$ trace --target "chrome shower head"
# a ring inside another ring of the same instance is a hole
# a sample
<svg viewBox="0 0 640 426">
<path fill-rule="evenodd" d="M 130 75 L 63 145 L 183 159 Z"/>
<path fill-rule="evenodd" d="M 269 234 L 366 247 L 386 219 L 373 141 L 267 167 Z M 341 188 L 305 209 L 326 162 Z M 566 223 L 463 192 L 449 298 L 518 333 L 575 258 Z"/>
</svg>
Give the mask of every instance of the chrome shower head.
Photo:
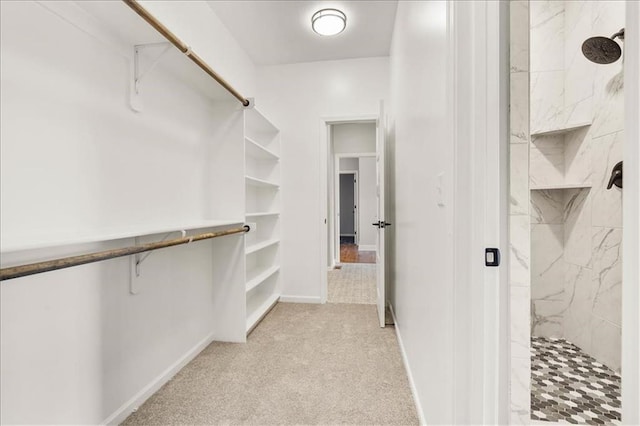
<svg viewBox="0 0 640 426">
<path fill-rule="evenodd" d="M 582 51 L 585 57 L 591 61 L 598 64 L 609 64 L 618 60 L 622 54 L 622 49 L 615 39 L 616 38 L 624 39 L 624 28 L 617 33 L 610 37 L 597 36 L 587 39 L 582 45 Z"/>
</svg>

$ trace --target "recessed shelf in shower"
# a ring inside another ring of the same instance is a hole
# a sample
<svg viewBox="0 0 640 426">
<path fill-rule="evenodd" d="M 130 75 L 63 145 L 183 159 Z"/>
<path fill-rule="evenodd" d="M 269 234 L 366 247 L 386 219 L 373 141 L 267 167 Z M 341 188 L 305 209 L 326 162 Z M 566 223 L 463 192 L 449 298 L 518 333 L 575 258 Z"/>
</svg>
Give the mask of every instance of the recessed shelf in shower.
<svg viewBox="0 0 640 426">
<path fill-rule="evenodd" d="M 592 185 L 589 181 L 584 183 L 569 183 L 551 184 L 547 184 L 531 186 L 530 190 L 534 191 L 535 190 L 551 190 L 574 189 L 588 189 L 592 187 Z"/>
<path fill-rule="evenodd" d="M 538 131 L 530 134 L 532 137 L 547 136 L 556 136 L 575 131 L 580 130 L 591 125 L 591 122 L 586 122 L 582 123 L 574 124 L 569 124 L 565 127 L 548 130 Z"/>
</svg>

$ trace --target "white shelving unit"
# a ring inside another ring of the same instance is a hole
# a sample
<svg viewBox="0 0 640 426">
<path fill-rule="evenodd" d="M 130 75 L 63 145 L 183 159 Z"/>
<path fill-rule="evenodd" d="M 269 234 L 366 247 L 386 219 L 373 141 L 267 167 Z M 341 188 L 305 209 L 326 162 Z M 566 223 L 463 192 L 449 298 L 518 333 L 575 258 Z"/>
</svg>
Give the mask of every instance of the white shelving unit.
<svg viewBox="0 0 640 426">
<path fill-rule="evenodd" d="M 256 109 L 252 108 L 244 110 L 245 150 L 245 215 L 246 221 L 251 227 L 251 231 L 245 235 L 246 279 L 245 285 L 246 297 L 246 331 L 248 335 L 277 302 L 281 293 L 280 262 L 280 168 L 279 160 L 280 144 L 279 130 Z"/>
</svg>

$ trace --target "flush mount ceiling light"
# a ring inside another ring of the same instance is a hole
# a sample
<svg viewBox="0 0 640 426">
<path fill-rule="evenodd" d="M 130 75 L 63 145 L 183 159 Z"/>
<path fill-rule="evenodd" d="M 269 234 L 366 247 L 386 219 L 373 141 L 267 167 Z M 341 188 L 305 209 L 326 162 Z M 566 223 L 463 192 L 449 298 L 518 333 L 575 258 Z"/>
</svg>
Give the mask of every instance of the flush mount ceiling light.
<svg viewBox="0 0 640 426">
<path fill-rule="evenodd" d="M 312 29 L 317 33 L 324 36 L 329 36 L 341 33 L 346 28 L 346 16 L 342 11 L 335 9 L 323 9 L 316 12 L 311 18 L 312 24 Z"/>
</svg>

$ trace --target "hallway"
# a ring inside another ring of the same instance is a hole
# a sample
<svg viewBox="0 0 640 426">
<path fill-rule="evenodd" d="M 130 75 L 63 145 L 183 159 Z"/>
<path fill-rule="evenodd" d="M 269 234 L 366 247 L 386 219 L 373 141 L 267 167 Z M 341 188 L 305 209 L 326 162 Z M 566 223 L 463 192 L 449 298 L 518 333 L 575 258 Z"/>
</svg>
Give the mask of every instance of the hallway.
<svg viewBox="0 0 640 426">
<path fill-rule="evenodd" d="M 345 263 L 339 268 L 334 269 L 328 272 L 328 292 L 327 303 L 346 303 L 376 305 L 376 265 L 363 263 Z"/>
<path fill-rule="evenodd" d="M 375 305 L 335 304 L 316 305 L 279 303 L 248 338 L 247 345 L 214 342 L 125 421 L 125 425 L 156 424 L 386 424 L 404 425 L 418 424 L 418 418 L 393 327 L 378 328 Z"/>
</svg>

